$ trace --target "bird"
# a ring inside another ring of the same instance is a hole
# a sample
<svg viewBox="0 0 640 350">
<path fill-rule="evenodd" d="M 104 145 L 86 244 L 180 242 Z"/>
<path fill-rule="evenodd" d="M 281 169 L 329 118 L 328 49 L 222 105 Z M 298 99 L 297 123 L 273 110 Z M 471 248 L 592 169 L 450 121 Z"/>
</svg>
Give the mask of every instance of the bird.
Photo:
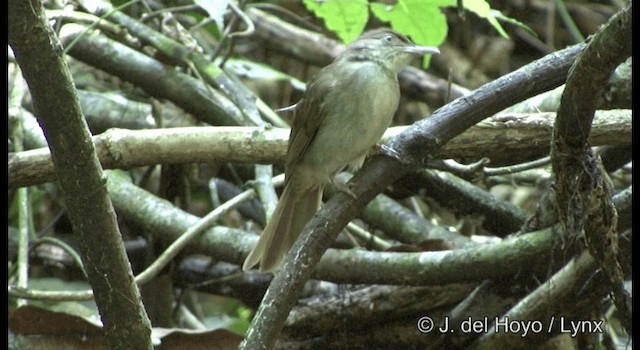
<svg viewBox="0 0 640 350">
<path fill-rule="evenodd" d="M 397 75 L 414 57 L 429 54 L 439 54 L 437 47 L 417 46 L 405 36 L 391 29 L 381 28 L 366 32 L 343 50 L 334 61 L 320 70 L 309 82 L 302 99 L 296 106 L 290 134 L 285 163 L 285 185 L 277 206 L 259 238 L 258 242 L 245 260 L 242 267 L 245 272 L 259 263 L 259 271 L 270 272 L 277 269 L 306 224 L 321 206 L 323 190 L 327 183 L 334 183 L 334 176 L 345 168 L 354 171 L 360 168 L 369 152 L 378 142 L 391 123 L 399 103 L 400 93 Z M 347 186 L 341 185 L 339 189 L 353 195 Z"/>
</svg>

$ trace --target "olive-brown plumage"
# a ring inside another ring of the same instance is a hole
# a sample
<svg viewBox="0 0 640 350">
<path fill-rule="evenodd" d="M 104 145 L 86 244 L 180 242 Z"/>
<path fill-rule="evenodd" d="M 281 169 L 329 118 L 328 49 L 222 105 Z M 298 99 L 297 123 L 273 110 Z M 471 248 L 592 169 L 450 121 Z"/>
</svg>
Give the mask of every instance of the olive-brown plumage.
<svg viewBox="0 0 640 350">
<path fill-rule="evenodd" d="M 417 55 L 438 54 L 437 48 L 416 46 L 402 35 L 388 29 L 378 29 L 366 33 L 348 47 L 329 65 L 320 70 L 310 81 L 302 101 L 297 106 L 290 136 L 285 166 L 285 187 L 279 202 L 260 239 L 243 264 L 243 270 L 248 270 L 259 262 L 261 271 L 271 271 L 278 266 L 299 235 L 305 225 L 320 207 L 324 185 L 332 181 L 335 174 L 347 166 L 354 170 L 361 166 L 369 150 L 377 143 L 391 123 L 399 102 L 400 95 L 397 74 Z"/>
</svg>

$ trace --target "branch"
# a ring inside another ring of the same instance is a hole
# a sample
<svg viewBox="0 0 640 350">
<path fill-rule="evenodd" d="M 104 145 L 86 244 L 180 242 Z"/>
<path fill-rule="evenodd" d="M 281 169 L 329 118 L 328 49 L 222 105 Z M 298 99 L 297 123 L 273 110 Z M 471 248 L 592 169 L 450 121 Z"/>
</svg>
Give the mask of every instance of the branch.
<svg viewBox="0 0 640 350">
<path fill-rule="evenodd" d="M 609 20 L 593 37 L 572 68 L 563 94 L 554 129 L 551 153 L 553 169 L 556 176 L 556 194 L 559 220 L 570 233 L 578 234 L 584 230 L 587 246 L 596 261 L 609 277 L 616 307 L 621 314 L 621 322 L 631 335 L 631 298 L 624 289 L 624 279 L 618 256 L 617 213 L 611 202 L 613 187 L 598 157 L 594 155 L 588 141 L 598 100 L 611 75 L 617 66 L 631 55 L 631 25 L 632 21 L 631 2 Z"/>
<path fill-rule="evenodd" d="M 106 169 L 123 168 L 161 164 L 194 163 L 217 161 L 272 164 L 283 163 L 286 152 L 289 130 L 280 128 L 240 127 L 186 127 L 149 130 L 138 130 L 112 129 L 93 138 L 101 164 Z M 495 163 L 508 161 L 512 164 L 528 157 L 548 153 L 555 113 L 523 114 L 511 114 L 499 115 L 469 129 L 453 139 L 437 152 L 437 158 L 472 158 L 489 157 Z M 56 180 L 48 149 L 44 148 L 9 154 L 8 173 L 10 187 L 28 186 Z M 594 145 L 631 146 L 631 133 L 632 115 L 631 110 L 597 111 L 589 141 Z M 393 127 L 388 130 L 382 141 L 388 140 L 404 131 L 408 127 Z"/>
<path fill-rule="evenodd" d="M 501 237 L 518 231 L 527 219 L 527 214 L 517 206 L 507 201 L 501 200 L 489 192 L 449 173 L 423 169 L 398 181 L 407 187 L 416 190 L 424 188 L 427 196 L 434 199 L 441 206 L 459 215 L 470 214 L 482 216 L 482 227 L 492 234 Z"/>
<path fill-rule="evenodd" d="M 180 62 L 188 67 L 193 65 L 200 75 L 205 81 L 224 93 L 224 96 L 230 100 L 241 110 L 244 117 L 242 125 L 258 125 L 263 124 L 255 104 L 256 98 L 251 92 L 232 79 L 219 67 L 210 62 L 204 55 L 193 49 L 188 48 L 119 11 L 114 11 L 110 3 L 92 0 L 82 2 L 87 9 L 98 16 L 104 16 L 109 20 L 124 27 L 133 35 L 148 43 L 163 54 Z"/>
<path fill-rule="evenodd" d="M 106 335 L 113 349 L 152 349 L 151 326 L 141 301 L 139 292 L 133 281 L 132 274 L 112 205 L 107 193 L 104 175 L 99 163 L 79 105 L 71 75 L 63 58 L 60 42 L 49 25 L 40 0 L 17 0 L 9 2 L 9 41 L 29 87 L 35 108 L 53 156 L 53 162 L 74 231 L 79 240 L 79 246 Z"/>
<path fill-rule="evenodd" d="M 158 61 L 137 51 L 97 33 L 93 32 L 86 33 L 86 27 L 75 24 L 67 24 L 62 27 L 60 35 L 61 41 L 66 45 L 77 37 L 81 36 L 74 46 L 69 50 L 69 55 L 92 66 L 114 75 L 139 87 L 150 95 L 161 99 L 166 98 L 201 120 L 212 125 L 244 125 L 248 123 L 239 108 L 217 90 L 208 88 L 201 81 L 179 72 L 172 67 L 164 65 Z"/>
<path fill-rule="evenodd" d="M 430 285 L 434 284 L 459 283 L 510 276 L 519 271 L 525 271 L 534 265 L 536 261 L 547 261 L 558 236 L 563 234 L 556 226 L 524 235 L 505 239 L 496 244 L 468 245 L 458 250 L 424 252 L 420 253 L 370 252 L 359 250 L 338 250 L 330 249 L 323 257 L 314 273 L 314 278 L 340 283 L 371 284 Z M 163 243 L 169 244 L 178 238 L 191 227 L 197 224 L 200 219 L 177 208 L 169 202 L 159 198 L 135 185 L 117 172 L 109 172 L 108 189 L 118 213 L 146 230 L 155 232 Z M 224 261 L 241 264 L 258 239 L 257 235 L 247 234 L 240 230 L 217 225 L 189 243 L 186 252 L 208 256 Z"/>
<path fill-rule="evenodd" d="M 575 258 L 562 269 L 534 291 L 521 300 L 508 312 L 500 318 L 500 322 L 522 320 L 532 322 L 540 322 L 543 326 L 543 332 L 532 332 L 525 338 L 522 333 L 505 331 L 499 327 L 497 331 L 495 325 L 486 333 L 481 336 L 470 348 L 475 350 L 509 348 L 530 348 L 540 344 L 544 340 L 549 339 L 550 334 L 556 334 L 562 317 L 553 317 L 557 315 L 566 315 L 566 307 L 576 303 L 576 296 L 580 296 L 581 301 L 584 297 L 583 292 L 593 275 L 597 267 L 594 260 L 585 250 L 579 257 Z"/>
<path fill-rule="evenodd" d="M 335 239 L 340 231 L 371 199 L 394 181 L 432 157 L 450 140 L 468 128 L 491 115 L 524 99 L 556 87 L 563 83 L 571 65 L 585 45 L 577 45 L 545 57 L 480 88 L 470 95 L 458 99 L 438 110 L 430 117 L 418 122 L 391 141 L 390 146 L 406 161 L 383 157 L 376 157 L 362 168 L 350 182 L 355 199 L 341 193 L 333 197 L 307 224 L 300 237 L 285 259 L 284 264 L 272 282 L 246 336 L 242 349 L 260 349 L 273 347 L 287 315 L 320 258 Z"/>
<path fill-rule="evenodd" d="M 307 300 L 294 308 L 288 318 L 283 333 L 285 340 L 278 341 L 278 348 L 285 348 L 299 344 L 304 344 L 309 348 L 343 348 L 346 343 L 351 348 L 372 349 L 405 347 L 412 348 L 430 349 L 440 335 L 437 331 L 427 334 L 409 326 L 426 315 L 436 320 L 443 318 L 447 311 L 473 290 L 475 283 L 420 287 L 392 286 L 370 286 L 326 296 L 316 296 Z"/>
</svg>

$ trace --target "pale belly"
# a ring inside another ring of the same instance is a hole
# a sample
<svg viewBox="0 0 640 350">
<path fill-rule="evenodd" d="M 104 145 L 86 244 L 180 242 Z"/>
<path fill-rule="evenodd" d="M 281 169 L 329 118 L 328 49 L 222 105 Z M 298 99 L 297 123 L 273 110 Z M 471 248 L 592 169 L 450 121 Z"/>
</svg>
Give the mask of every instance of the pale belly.
<svg viewBox="0 0 640 350">
<path fill-rule="evenodd" d="M 380 139 L 390 125 L 398 105 L 399 95 L 397 83 L 394 78 L 394 84 L 384 84 L 376 83 L 376 79 L 387 79 L 383 76 L 368 77 L 362 76 L 351 78 L 347 87 L 352 91 L 357 91 L 357 94 L 341 94 L 339 87 L 330 93 L 328 100 L 338 102 L 326 107 L 328 113 L 316 136 L 298 165 L 300 171 L 320 182 L 325 182 L 337 172 L 343 169 L 348 165 L 359 167 L 369 151 Z"/>
</svg>

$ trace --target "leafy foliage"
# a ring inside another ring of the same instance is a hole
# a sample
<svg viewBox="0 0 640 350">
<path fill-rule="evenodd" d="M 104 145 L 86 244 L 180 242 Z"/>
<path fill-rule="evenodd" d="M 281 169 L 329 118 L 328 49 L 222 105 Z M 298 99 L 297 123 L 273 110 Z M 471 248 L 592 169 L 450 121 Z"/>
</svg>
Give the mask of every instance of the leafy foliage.
<svg viewBox="0 0 640 350">
<path fill-rule="evenodd" d="M 353 41 L 362 33 L 369 18 L 368 3 L 366 0 L 330 0 L 326 1 L 308 0 L 303 0 L 304 5 L 317 16 L 323 18 L 327 27 L 338 35 L 343 42 L 348 43 Z"/>
<path fill-rule="evenodd" d="M 335 32 L 343 42 L 348 43 L 354 40 L 362 33 L 369 18 L 369 9 L 375 17 L 390 24 L 393 29 L 411 37 L 414 42 L 421 45 L 438 46 L 443 43 L 448 33 L 448 29 L 445 15 L 441 11 L 440 7 L 455 7 L 457 4 L 455 0 L 398 0 L 397 4 L 391 5 L 378 2 L 369 3 L 365 0 L 329 0 L 325 1 L 311 0 L 303 0 L 304 5 L 317 16 L 324 19 L 326 27 Z M 507 18 L 498 12 L 493 11 L 485 0 L 468 0 L 463 2 L 464 8 L 487 20 L 501 36 L 508 38 L 507 34 L 499 23 L 497 18 L 504 19 Z M 427 56 L 424 62 L 426 67 L 431 57 Z"/>
</svg>

